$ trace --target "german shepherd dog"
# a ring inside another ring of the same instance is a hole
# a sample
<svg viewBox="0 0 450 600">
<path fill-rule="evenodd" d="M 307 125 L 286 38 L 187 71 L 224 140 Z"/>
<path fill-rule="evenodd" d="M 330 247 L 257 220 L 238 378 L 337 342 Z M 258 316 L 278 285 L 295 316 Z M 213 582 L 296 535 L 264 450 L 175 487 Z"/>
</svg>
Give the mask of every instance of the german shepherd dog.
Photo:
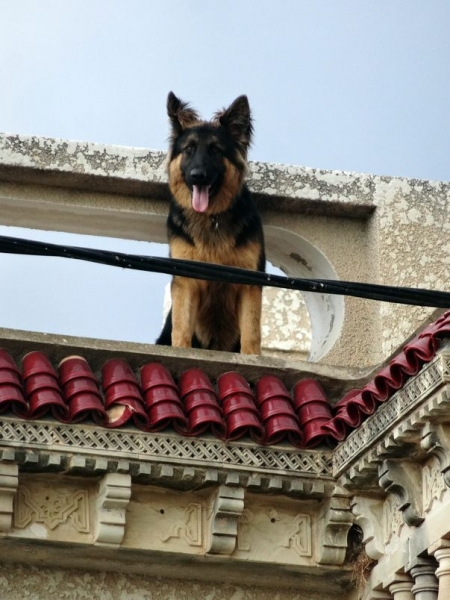
<svg viewBox="0 0 450 600">
<path fill-rule="evenodd" d="M 262 224 L 253 199 L 244 182 L 247 165 L 247 152 L 251 142 L 253 126 L 247 96 L 240 96 L 227 108 L 217 113 L 211 121 L 200 120 L 198 113 L 170 92 L 167 101 L 167 109 L 171 125 L 171 138 L 168 156 L 169 187 L 172 194 L 167 224 L 171 257 L 231 266 L 260 271 L 265 271 L 265 256 Z M 261 287 L 212 282 L 174 276 L 171 285 L 172 307 L 157 344 L 190 347 L 256 354 L 260 354 Z"/>
</svg>

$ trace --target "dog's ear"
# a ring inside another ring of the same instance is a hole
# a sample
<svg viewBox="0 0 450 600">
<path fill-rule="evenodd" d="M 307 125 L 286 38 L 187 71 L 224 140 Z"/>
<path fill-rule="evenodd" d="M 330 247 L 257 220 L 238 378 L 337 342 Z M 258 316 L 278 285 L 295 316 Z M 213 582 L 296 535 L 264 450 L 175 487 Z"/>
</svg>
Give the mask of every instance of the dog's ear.
<svg viewBox="0 0 450 600">
<path fill-rule="evenodd" d="M 167 100 L 167 111 L 172 127 L 172 137 L 176 137 L 181 134 L 184 129 L 198 123 L 199 117 L 196 111 L 189 107 L 188 103 L 181 101 L 173 92 L 169 92 Z"/>
<path fill-rule="evenodd" d="M 226 109 L 217 113 L 215 116 L 217 122 L 228 130 L 228 131 L 245 155 L 251 143 L 253 130 L 251 114 L 249 103 L 246 95 L 241 95 Z"/>
</svg>

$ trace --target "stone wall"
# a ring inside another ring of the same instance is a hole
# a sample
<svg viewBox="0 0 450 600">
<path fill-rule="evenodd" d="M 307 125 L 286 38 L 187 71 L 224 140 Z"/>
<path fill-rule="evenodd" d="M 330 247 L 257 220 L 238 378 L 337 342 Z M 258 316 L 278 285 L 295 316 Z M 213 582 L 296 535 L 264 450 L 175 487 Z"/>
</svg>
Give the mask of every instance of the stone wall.
<svg viewBox="0 0 450 600">
<path fill-rule="evenodd" d="M 449 228 L 450 184 L 330 171 L 320 171 L 284 165 L 250 163 L 248 183 L 256 198 L 264 221 L 268 259 L 291 276 L 380 283 L 390 285 L 450 290 L 447 274 L 450 252 L 445 236 Z M 0 135 L 0 203 L 2 224 L 160 242 L 164 242 L 168 195 L 163 153 L 136 148 L 127 148 L 23 136 Z M 432 309 L 415 308 L 352 298 L 308 293 L 304 296 L 311 326 L 310 360 L 336 365 L 371 367 L 383 361 L 427 319 L 437 315 Z M 290 325 L 290 308 L 280 310 L 279 296 L 275 293 L 277 334 L 272 335 L 282 352 L 292 352 L 295 360 L 305 351 L 309 324 Z M 299 345 L 291 347 L 295 336 Z"/>
<path fill-rule="evenodd" d="M 323 600 L 323 594 L 301 593 L 294 589 L 285 589 L 227 584 L 225 572 L 223 584 L 208 583 L 195 581 L 180 581 L 150 576 L 108 572 L 94 572 L 33 567 L 25 565 L 0 564 L 0 597 L 5 600 L 169 600 Z M 334 596 L 335 600 L 348 600 L 348 596 Z"/>
</svg>

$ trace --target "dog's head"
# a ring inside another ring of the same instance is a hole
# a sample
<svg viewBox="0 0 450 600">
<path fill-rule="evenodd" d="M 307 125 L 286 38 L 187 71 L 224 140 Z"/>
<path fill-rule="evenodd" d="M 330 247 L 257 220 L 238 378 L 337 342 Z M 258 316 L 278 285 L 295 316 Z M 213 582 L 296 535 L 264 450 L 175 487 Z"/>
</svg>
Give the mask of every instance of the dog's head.
<svg viewBox="0 0 450 600">
<path fill-rule="evenodd" d="M 242 188 L 246 170 L 247 154 L 252 139 L 252 123 L 249 104 L 246 96 L 239 96 L 228 108 L 216 113 L 212 121 L 202 121 L 197 112 L 170 92 L 167 101 L 167 109 L 171 125 L 171 142 L 169 152 L 169 185 L 175 200 L 184 207 L 200 213 L 214 214 L 227 210 Z"/>
</svg>

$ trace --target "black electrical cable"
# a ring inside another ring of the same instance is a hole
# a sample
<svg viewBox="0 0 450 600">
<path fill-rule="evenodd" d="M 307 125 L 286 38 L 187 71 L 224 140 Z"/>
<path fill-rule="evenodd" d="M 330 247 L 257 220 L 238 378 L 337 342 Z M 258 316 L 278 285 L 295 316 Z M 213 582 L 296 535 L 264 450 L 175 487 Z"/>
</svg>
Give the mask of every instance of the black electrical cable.
<svg viewBox="0 0 450 600">
<path fill-rule="evenodd" d="M 61 257 L 88 261 L 118 267 L 144 271 L 148 271 L 218 282 L 275 287 L 300 291 L 327 294 L 345 295 L 374 300 L 402 304 L 442 308 L 450 308 L 450 293 L 431 290 L 331 280 L 294 278 L 220 265 L 193 261 L 145 256 L 53 244 L 0 235 L 0 253 Z"/>
</svg>

